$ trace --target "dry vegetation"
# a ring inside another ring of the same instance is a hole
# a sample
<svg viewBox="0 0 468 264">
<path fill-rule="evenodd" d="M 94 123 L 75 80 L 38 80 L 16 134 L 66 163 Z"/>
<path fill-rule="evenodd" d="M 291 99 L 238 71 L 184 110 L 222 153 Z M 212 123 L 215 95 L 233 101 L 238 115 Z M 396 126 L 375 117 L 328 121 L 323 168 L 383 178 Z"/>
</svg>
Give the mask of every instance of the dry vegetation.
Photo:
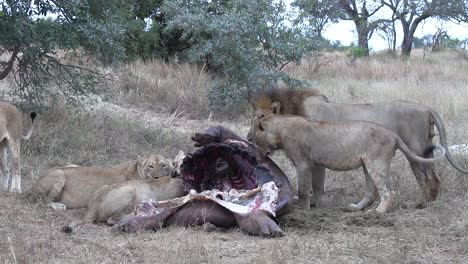
<svg viewBox="0 0 468 264">
<path fill-rule="evenodd" d="M 364 178 L 361 171 L 327 174 L 326 195 L 323 206 L 306 212 L 297 210 L 279 220 L 287 234 L 284 238 L 269 239 L 247 236 L 237 229 L 205 231 L 201 228 L 171 228 L 160 231 L 126 235 L 112 233 L 108 227 L 88 224 L 69 235 L 59 232 L 60 227 L 84 215 L 84 210 L 55 211 L 46 206 L 46 200 L 29 194 L 12 195 L 0 190 L 0 263 L 257 263 L 468 263 L 468 176 L 459 173 L 445 163 L 439 165 L 443 183 L 440 198 L 424 209 L 413 208 L 418 187 L 407 162 L 400 153 L 392 162 L 390 183 L 399 195 L 394 210 L 382 216 L 360 212 L 348 212 L 344 209 L 348 203 L 357 201 L 364 193 Z M 206 120 L 208 113 L 206 94 L 212 83 L 201 69 L 184 65 L 169 65 L 159 62 L 130 64 L 105 94 L 106 101 L 100 101 L 89 108 L 64 110 L 66 106 L 57 106 L 42 113 L 32 139 L 22 145 L 23 175 L 23 189 L 27 190 L 42 171 L 50 167 L 68 164 L 103 166 L 118 166 L 135 159 L 139 155 L 155 151 L 172 158 L 180 150 L 193 151 L 190 134 L 216 124 L 222 124 L 245 136 L 248 124 L 245 117 L 228 122 Z M 358 61 L 353 64 L 341 54 L 326 54 L 317 60 L 289 66 L 288 71 L 300 77 L 311 80 L 313 87 L 319 89 L 333 101 L 357 103 L 396 99 L 404 99 L 431 105 L 441 114 L 446 123 L 450 144 L 468 143 L 468 62 L 450 53 L 429 54 L 424 61 L 416 55 L 406 62 L 377 54 L 367 61 Z M 290 176 L 295 175 L 292 167 L 280 154 L 274 157 Z M 463 167 L 468 167 L 466 159 Z"/>
<path fill-rule="evenodd" d="M 194 118 L 206 117 L 209 111 L 207 105 L 208 104 L 207 95 L 212 86 L 208 75 L 203 68 L 194 67 L 187 64 L 174 64 L 170 65 L 159 61 L 153 61 L 144 63 L 139 61 L 128 65 L 122 69 L 120 74 L 117 79 L 117 85 L 110 92 L 109 96 L 122 102 L 148 107 L 159 112 L 174 113 L 179 116 L 186 116 Z M 113 96 L 116 91 L 119 96 Z"/>
</svg>

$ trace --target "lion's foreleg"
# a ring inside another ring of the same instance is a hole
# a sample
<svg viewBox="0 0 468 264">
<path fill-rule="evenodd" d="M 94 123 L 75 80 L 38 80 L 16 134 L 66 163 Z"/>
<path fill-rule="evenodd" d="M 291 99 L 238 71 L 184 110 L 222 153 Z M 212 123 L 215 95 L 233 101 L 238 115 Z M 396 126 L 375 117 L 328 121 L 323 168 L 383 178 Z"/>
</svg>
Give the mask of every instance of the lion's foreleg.
<svg viewBox="0 0 468 264">
<path fill-rule="evenodd" d="M 298 190 L 299 206 L 304 209 L 310 209 L 310 193 L 312 185 L 312 180 L 311 169 L 306 165 L 308 164 L 304 162 L 304 163 L 296 167 L 297 173 L 298 186 Z"/>
<path fill-rule="evenodd" d="M 131 232 L 135 232 L 145 230 L 155 230 L 160 228 L 164 226 L 167 218 L 173 214 L 177 210 L 174 208 L 168 208 L 161 213 L 156 215 L 146 216 L 133 216 L 122 219 L 113 226 L 112 230 L 116 231 Z"/>
<path fill-rule="evenodd" d="M 379 193 L 377 188 L 374 182 L 370 176 L 365 166 L 364 165 L 363 169 L 365 176 L 366 186 L 366 190 L 364 198 L 358 203 L 357 204 L 353 203 L 348 206 L 350 210 L 362 210 L 367 207 L 371 205 L 377 198 Z"/>
</svg>

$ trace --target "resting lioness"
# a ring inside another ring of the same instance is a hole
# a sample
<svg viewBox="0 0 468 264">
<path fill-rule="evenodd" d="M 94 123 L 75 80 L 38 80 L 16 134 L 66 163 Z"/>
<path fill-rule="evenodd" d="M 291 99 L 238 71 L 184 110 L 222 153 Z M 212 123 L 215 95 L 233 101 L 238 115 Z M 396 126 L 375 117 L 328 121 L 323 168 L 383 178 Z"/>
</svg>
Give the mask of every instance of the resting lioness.
<svg viewBox="0 0 468 264">
<path fill-rule="evenodd" d="M 426 151 L 432 151 L 433 147 L 437 148 L 442 152 L 439 156 L 432 158 L 422 158 L 413 153 L 397 134 L 373 122 L 363 121 L 310 121 L 303 117 L 295 116 L 269 115 L 260 117 L 255 121 L 253 141 L 258 147 L 260 155 L 267 155 L 278 149 L 283 149 L 296 168 L 299 187 L 303 196 L 299 196 L 299 202 L 306 208 L 310 207 L 311 172 L 308 168 L 312 164 L 338 171 L 346 171 L 362 167 L 365 173 L 367 190 L 363 199 L 357 204 L 351 204 L 350 209 L 361 210 L 373 203 L 380 193 L 381 202 L 375 211 L 383 214 L 390 207 L 395 195 L 386 182 L 391 160 L 394 155 L 396 149 L 400 149 L 409 160 L 422 163 L 431 163 L 444 157 L 445 151 L 443 147 L 436 145 Z"/>
<path fill-rule="evenodd" d="M 110 225 L 113 225 L 127 215 L 133 212 L 136 206 L 143 201 L 151 199 L 158 201 L 176 198 L 184 195 L 184 190 L 182 180 L 178 178 L 164 177 L 151 180 L 134 180 L 112 185 L 105 185 L 96 191 L 88 206 L 88 211 L 82 220 L 88 221 L 105 222 Z"/>
<path fill-rule="evenodd" d="M 80 208 L 88 206 L 90 199 L 97 189 L 104 185 L 110 185 L 130 180 L 143 179 L 153 179 L 168 175 L 173 172 L 172 162 L 159 155 L 151 154 L 134 162 L 128 166 L 120 168 L 105 168 L 83 167 L 69 166 L 51 169 L 37 179 L 32 188 L 32 192 L 43 195 L 49 196 L 57 201 L 62 203 L 68 208 Z"/>
</svg>

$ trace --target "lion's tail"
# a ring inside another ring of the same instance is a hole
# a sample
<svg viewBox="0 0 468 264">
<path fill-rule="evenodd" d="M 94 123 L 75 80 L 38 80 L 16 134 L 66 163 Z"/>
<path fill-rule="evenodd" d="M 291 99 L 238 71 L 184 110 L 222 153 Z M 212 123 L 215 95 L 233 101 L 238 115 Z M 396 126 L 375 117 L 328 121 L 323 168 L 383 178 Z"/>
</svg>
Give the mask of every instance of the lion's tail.
<svg viewBox="0 0 468 264">
<path fill-rule="evenodd" d="M 65 225 L 60 228 L 61 232 L 68 233 L 72 233 L 77 227 L 82 225 L 86 223 L 86 221 L 84 221 L 81 219 L 79 220 L 74 221 L 69 224 Z"/>
<path fill-rule="evenodd" d="M 424 152 L 424 156 L 428 156 L 428 154 L 432 152 L 435 148 L 440 150 L 440 154 L 436 156 L 432 157 L 421 157 L 416 154 L 410 149 L 409 148 L 401 138 L 397 135 L 398 147 L 408 159 L 410 159 L 416 162 L 423 163 L 433 163 L 444 158 L 446 152 L 445 148 L 440 145 L 433 144 L 428 147 Z"/>
<path fill-rule="evenodd" d="M 441 145 L 442 145 L 445 150 L 447 159 L 452 166 L 457 170 L 465 174 L 468 174 L 468 170 L 460 167 L 460 165 L 456 163 L 451 154 L 448 148 L 446 130 L 443 122 L 441 118 L 435 110 L 431 109 L 430 108 L 430 113 L 433 121 L 438 131 L 439 136 Z"/>
<path fill-rule="evenodd" d="M 23 140 L 29 140 L 33 132 L 34 127 L 35 123 L 35 119 L 37 115 L 36 114 L 35 112 L 31 112 L 30 116 L 32 123 L 29 129 L 26 134 L 27 135 L 22 136 Z"/>
</svg>

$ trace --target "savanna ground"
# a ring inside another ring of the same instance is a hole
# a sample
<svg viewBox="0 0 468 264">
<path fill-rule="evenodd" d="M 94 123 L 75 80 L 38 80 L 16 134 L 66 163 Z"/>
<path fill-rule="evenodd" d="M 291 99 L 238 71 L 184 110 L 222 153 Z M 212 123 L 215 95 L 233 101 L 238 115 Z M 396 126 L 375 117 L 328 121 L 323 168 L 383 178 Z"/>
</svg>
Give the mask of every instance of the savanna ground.
<svg viewBox="0 0 468 264">
<path fill-rule="evenodd" d="M 468 263 L 468 176 L 457 172 L 444 161 L 438 165 L 443 182 L 439 198 L 424 209 L 414 209 L 418 187 L 407 162 L 399 152 L 391 163 L 390 184 L 398 194 L 394 209 L 382 216 L 360 212 L 349 212 L 345 210 L 347 203 L 358 201 L 364 194 L 364 177 L 361 170 L 341 173 L 328 172 L 323 206 L 306 211 L 296 210 L 278 220 L 287 235 L 281 238 L 267 239 L 246 235 L 236 228 L 208 232 L 199 227 L 187 228 L 175 227 L 153 232 L 143 232 L 136 234 L 115 234 L 108 226 L 87 224 L 70 234 L 60 233 L 60 227 L 82 216 L 85 210 L 55 211 L 47 206 L 47 199 L 36 197 L 26 192 L 41 173 L 50 167 L 72 164 L 87 166 L 118 166 L 127 164 L 139 155 L 154 152 L 173 158 L 180 149 L 189 152 L 195 150 L 189 136 L 210 126 L 221 124 L 245 137 L 249 125 L 247 113 L 230 111 L 230 115 L 238 115 L 235 119 L 221 119 L 223 115 L 216 113 L 211 117 L 206 98 L 213 81 L 201 69 L 184 65 L 169 65 L 160 62 L 138 63 L 128 65 L 115 74 L 115 82 L 107 87 L 101 97 L 84 100 L 84 107 L 74 108 L 61 104 L 42 110 L 32 139 L 22 144 L 23 195 L 12 195 L 0 190 L 0 263 L 261 263 Z M 342 54 L 330 53 L 298 65 L 290 65 L 286 70 L 299 77 L 310 80 L 313 88 L 319 89 L 334 102 L 356 103 L 400 99 L 413 101 L 432 106 L 440 113 L 446 123 L 449 144 L 468 143 L 468 62 L 449 52 L 429 54 L 424 60 L 416 53 L 407 63 L 382 54 L 373 55 L 371 60 L 352 63 Z M 281 153 L 273 157 L 295 183 L 294 169 Z M 25 113 L 25 127 L 30 126 Z M 465 158 L 462 165 L 466 168 L 468 164 Z M 9 88 L 2 82 L 2 90 Z"/>
</svg>

